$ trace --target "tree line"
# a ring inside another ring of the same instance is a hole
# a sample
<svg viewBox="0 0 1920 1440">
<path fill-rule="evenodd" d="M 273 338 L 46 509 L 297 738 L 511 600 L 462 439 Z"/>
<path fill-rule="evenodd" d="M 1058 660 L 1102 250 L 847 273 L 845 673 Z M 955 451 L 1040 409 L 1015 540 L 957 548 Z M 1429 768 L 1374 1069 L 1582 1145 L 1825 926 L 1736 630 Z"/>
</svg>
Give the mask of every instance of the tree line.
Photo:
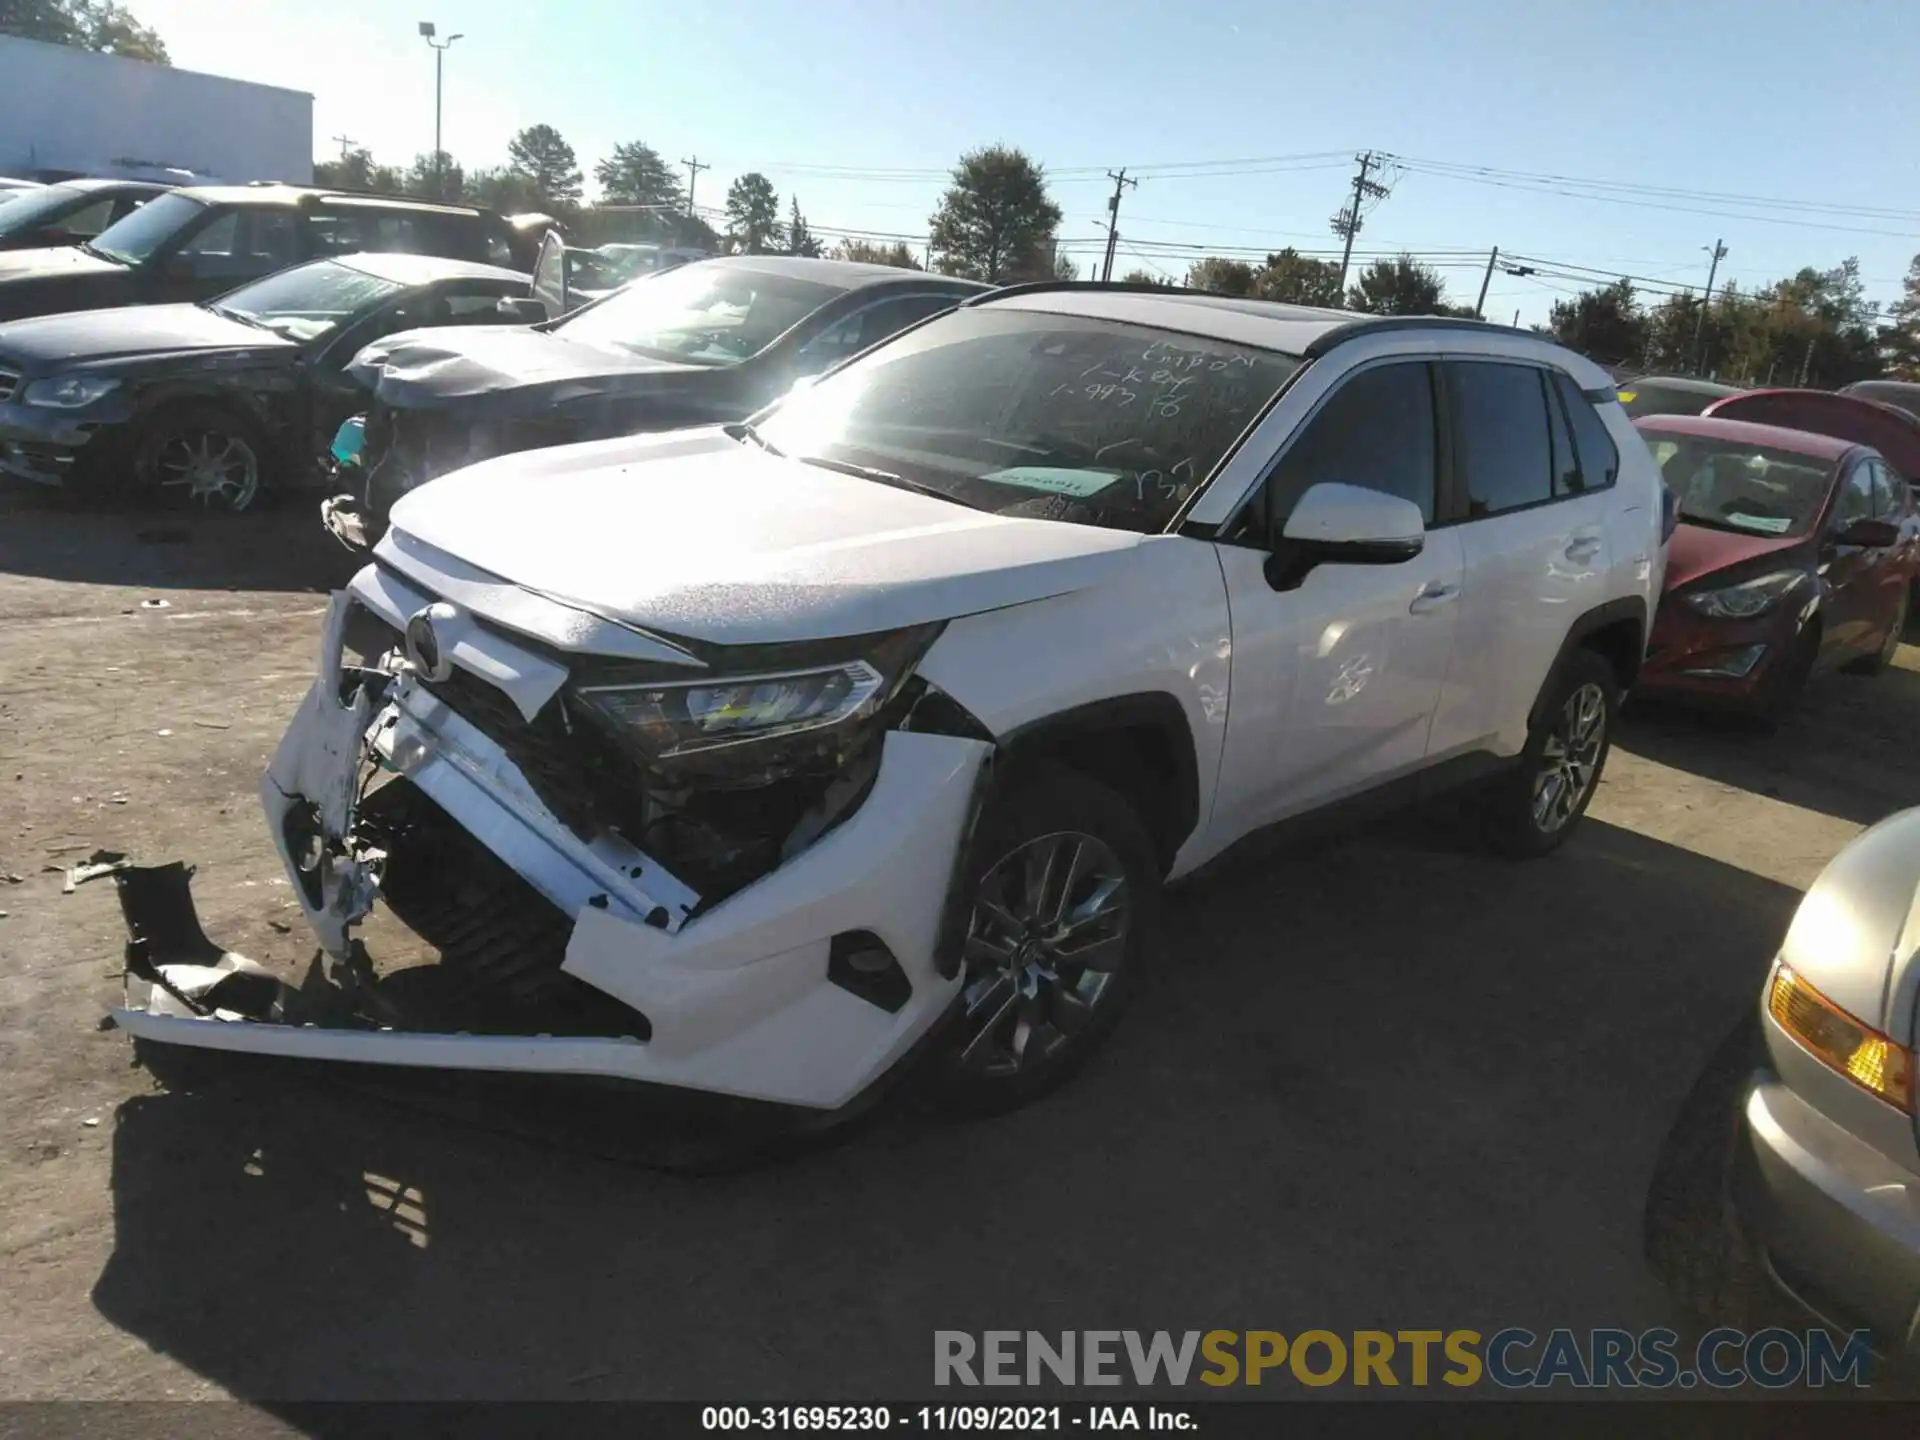
<svg viewBox="0 0 1920 1440">
<path fill-rule="evenodd" d="M 161 64 L 170 64 L 167 49 L 157 33 L 139 22 L 128 10 L 110 0 L 0 0 L 0 34 L 121 56 Z"/>
<path fill-rule="evenodd" d="M 1554 305 L 1545 330 L 1560 342 L 1608 366 L 1647 372 L 1699 374 L 1745 385 L 1836 387 L 1870 378 L 1920 379 L 1920 256 L 1915 256 L 1903 283 L 1902 297 L 1883 314 L 1866 299 L 1856 258 L 1826 270 L 1805 266 L 1790 276 L 1747 292 L 1731 282 L 1708 298 L 1683 290 L 1648 304 L 1627 278 L 1595 287 Z"/>
</svg>

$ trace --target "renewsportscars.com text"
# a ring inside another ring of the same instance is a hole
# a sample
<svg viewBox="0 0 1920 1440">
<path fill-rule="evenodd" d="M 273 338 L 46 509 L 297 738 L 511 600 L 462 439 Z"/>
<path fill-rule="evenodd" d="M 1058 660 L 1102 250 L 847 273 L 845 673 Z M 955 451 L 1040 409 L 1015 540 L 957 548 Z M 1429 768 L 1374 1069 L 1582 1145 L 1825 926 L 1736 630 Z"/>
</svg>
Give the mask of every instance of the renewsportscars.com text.
<svg viewBox="0 0 1920 1440">
<path fill-rule="evenodd" d="M 1712 1330 L 1687 1349 L 1673 1330 L 1556 1329 L 1541 1335 L 1516 1326 L 1484 1336 L 1475 1330 L 1231 1331 L 1148 1332 L 1107 1330 L 1047 1333 L 1009 1330 L 934 1332 L 934 1378 L 936 1386 L 1170 1386 L 1253 1387 L 1264 1385 L 1470 1387 L 1486 1381 L 1505 1389 L 1732 1388 L 1747 1384 L 1771 1388 L 1868 1385 L 1871 1353 L 1866 1331 L 1838 1335 L 1824 1329 Z"/>
</svg>

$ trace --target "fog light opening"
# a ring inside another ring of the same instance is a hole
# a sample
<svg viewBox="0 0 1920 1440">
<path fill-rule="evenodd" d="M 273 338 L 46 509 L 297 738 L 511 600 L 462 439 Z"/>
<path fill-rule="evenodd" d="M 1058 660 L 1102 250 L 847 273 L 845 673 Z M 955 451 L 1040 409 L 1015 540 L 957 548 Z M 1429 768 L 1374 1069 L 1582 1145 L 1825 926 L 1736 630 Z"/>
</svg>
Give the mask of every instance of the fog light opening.
<svg viewBox="0 0 1920 1440">
<path fill-rule="evenodd" d="M 828 976 L 830 982 L 889 1013 L 897 1013 L 912 995 L 911 983 L 895 956 L 881 939 L 869 931 L 850 931 L 834 935 L 830 945 Z"/>
</svg>

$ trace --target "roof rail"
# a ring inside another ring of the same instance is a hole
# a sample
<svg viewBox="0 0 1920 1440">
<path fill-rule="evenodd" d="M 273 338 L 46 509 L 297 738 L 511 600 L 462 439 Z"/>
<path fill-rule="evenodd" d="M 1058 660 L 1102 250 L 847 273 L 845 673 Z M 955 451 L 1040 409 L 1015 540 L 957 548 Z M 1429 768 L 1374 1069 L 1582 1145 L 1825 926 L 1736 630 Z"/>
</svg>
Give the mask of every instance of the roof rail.
<svg viewBox="0 0 1920 1440">
<path fill-rule="evenodd" d="M 960 303 L 965 306 L 1014 295 L 1060 292 L 1131 293 L 1155 295 L 1207 293 L 1194 291 L 1182 286 L 1119 282 L 1045 280 L 1033 282 L 1021 282 L 989 290 Z"/>
<path fill-rule="evenodd" d="M 1475 318 L 1458 316 L 1379 315 L 1356 315 L 1354 320 L 1331 328 L 1308 344 L 1302 353 L 1305 359 L 1317 359 L 1344 342 L 1366 335 L 1399 330 L 1468 330 L 1482 334 L 1491 333 L 1557 344 L 1551 338 L 1512 326 L 1495 324 Z"/>
</svg>

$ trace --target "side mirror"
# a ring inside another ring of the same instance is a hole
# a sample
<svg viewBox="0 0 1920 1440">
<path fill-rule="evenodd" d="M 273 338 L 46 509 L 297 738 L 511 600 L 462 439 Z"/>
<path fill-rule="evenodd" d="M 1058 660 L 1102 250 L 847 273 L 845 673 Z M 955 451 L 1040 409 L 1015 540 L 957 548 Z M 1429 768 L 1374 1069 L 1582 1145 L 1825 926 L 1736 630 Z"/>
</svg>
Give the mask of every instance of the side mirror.
<svg viewBox="0 0 1920 1440">
<path fill-rule="evenodd" d="M 508 297 L 500 300 L 497 307 L 504 323 L 515 324 L 529 324 L 542 322 L 549 318 L 546 306 L 539 300 L 526 297 Z"/>
<path fill-rule="evenodd" d="M 1266 567 L 1267 578 L 1277 591 L 1297 588 L 1314 568 L 1324 564 L 1379 565 L 1403 563 L 1416 557 L 1424 548 L 1425 521 L 1419 507 L 1411 501 L 1367 488 L 1325 481 L 1311 486 L 1294 506 Z"/>
<path fill-rule="evenodd" d="M 1875 519 L 1858 519 L 1837 534 L 1836 539 L 1839 544 L 1871 549 L 1886 548 L 1898 544 L 1900 539 L 1900 528 L 1890 521 Z"/>
</svg>

